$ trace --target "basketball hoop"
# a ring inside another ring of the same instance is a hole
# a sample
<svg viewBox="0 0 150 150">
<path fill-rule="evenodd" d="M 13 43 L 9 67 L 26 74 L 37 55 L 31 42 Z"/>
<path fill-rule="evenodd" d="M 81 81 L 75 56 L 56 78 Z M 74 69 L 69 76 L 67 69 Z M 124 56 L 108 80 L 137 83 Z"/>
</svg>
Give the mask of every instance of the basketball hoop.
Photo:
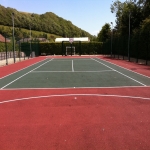
<svg viewBox="0 0 150 150">
<path fill-rule="evenodd" d="M 72 44 L 74 40 L 73 38 L 69 38 L 69 42 Z"/>
</svg>

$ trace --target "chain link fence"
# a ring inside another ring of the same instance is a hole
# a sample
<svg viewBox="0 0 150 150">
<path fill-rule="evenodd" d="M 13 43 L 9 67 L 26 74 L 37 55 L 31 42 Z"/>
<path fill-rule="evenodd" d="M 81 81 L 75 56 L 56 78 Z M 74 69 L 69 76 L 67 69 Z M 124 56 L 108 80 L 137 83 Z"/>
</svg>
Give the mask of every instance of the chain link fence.
<svg viewBox="0 0 150 150">
<path fill-rule="evenodd" d="M 116 58 L 126 60 L 133 61 L 137 63 L 141 63 L 143 64 L 150 65 L 150 32 L 148 33 L 146 33 L 131 35 L 130 40 L 129 42 L 129 38 L 128 35 L 120 36 L 118 37 L 114 36 L 111 44 L 111 39 L 107 40 L 104 44 L 103 42 L 102 54 L 104 55 L 108 55 L 114 58 Z M 111 45 L 112 43 L 112 47 Z"/>
<path fill-rule="evenodd" d="M 26 41 L 22 40 L 16 41 L 14 45 L 12 41 L 12 37 L 3 37 L 5 38 L 5 42 L 0 42 L 0 66 L 7 65 L 11 63 L 13 63 L 27 59 L 37 56 L 39 56 L 39 42 L 35 40 L 36 41 L 32 41 L 28 38 L 29 40 Z"/>
</svg>

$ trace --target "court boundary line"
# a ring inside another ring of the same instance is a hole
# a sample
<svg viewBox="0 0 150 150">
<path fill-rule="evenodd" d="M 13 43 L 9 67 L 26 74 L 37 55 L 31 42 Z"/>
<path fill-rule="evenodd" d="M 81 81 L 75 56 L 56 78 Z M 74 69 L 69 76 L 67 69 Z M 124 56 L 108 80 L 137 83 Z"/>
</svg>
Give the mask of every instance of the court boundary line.
<svg viewBox="0 0 150 150">
<path fill-rule="evenodd" d="M 97 57 L 96 58 L 98 59 L 106 62 L 114 65 L 122 68 L 132 72 L 139 75 L 149 78 L 150 78 L 149 76 L 145 75 L 142 74 L 134 71 L 126 68 L 122 66 L 120 66 L 116 64 L 103 59 L 101 59 Z"/>
<path fill-rule="evenodd" d="M 45 58 L 45 59 L 37 62 L 33 64 L 21 69 L 9 74 L 5 76 L 0 78 L 1 79 L 5 78 L 11 75 L 23 70 L 28 68 L 29 67 L 30 67 L 41 62 L 45 60 L 47 60 L 47 58 Z"/>
<path fill-rule="evenodd" d="M 106 88 L 110 89 L 114 89 L 125 88 L 150 88 L 150 86 L 117 86 L 115 87 L 71 87 L 57 88 L 12 88 L 0 89 L 0 91 L 11 90 L 40 90 L 38 89 L 42 90 L 46 90 L 44 89 L 49 90 L 54 90 L 52 89 L 56 90 L 59 89 L 57 90 L 64 89 L 69 89 L 67 90 L 74 89 L 108 89 Z"/>
<path fill-rule="evenodd" d="M 93 60 L 109 68 L 122 75 L 140 84 L 144 86 L 148 86 L 139 81 L 134 79 L 134 78 L 131 77 L 122 73 L 121 72 L 116 70 L 109 66 L 93 58 L 90 58 Z"/>
<path fill-rule="evenodd" d="M 124 98 L 137 99 L 148 100 L 149 102 L 150 98 L 143 97 L 129 96 L 116 95 L 112 95 L 100 94 L 60 94 L 58 95 L 54 95 L 40 96 L 31 97 L 21 98 L 14 99 L 10 100 L 0 101 L 0 104 L 8 103 L 13 102 L 27 100 L 35 99 L 44 98 L 59 97 L 63 97 L 78 96 L 88 96 L 103 97 L 113 97 Z"/>
<path fill-rule="evenodd" d="M 26 73 L 12 81 L 1 88 L 0 89 L 2 89 L 13 83 L 19 79 L 23 77 L 36 69 L 40 67 L 49 62 L 53 60 L 53 58 L 47 61 L 35 68 Z"/>
</svg>

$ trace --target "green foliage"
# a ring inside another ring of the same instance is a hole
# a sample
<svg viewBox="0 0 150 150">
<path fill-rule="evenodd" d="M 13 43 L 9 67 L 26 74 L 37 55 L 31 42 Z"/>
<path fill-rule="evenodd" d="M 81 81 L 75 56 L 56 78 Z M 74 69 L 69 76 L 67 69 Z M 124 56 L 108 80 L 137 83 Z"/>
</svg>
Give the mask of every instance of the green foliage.
<svg viewBox="0 0 150 150">
<path fill-rule="evenodd" d="M 40 51 L 41 54 L 52 55 L 61 55 L 62 53 L 62 43 L 39 43 L 39 47 Z M 88 43 L 81 43 L 81 51 L 82 53 L 80 54 L 101 54 L 102 48 L 102 43 L 100 42 L 90 42 Z M 75 46 L 76 50 L 76 53 L 79 54 L 80 52 L 80 46 L 78 42 L 74 42 L 72 46 Z M 70 43 L 69 42 L 65 42 L 63 48 L 64 52 L 66 50 L 66 46 L 70 46 Z"/>
<path fill-rule="evenodd" d="M 117 0 L 111 5 L 111 9 L 110 7 L 112 13 L 116 13 L 116 30 L 117 34 L 122 35 L 128 34 L 129 30 L 129 16 L 130 16 L 130 29 L 131 35 L 133 32 L 133 34 L 139 30 L 141 30 L 141 25 L 143 21 L 144 20 L 148 18 L 150 14 L 150 0 L 139 0 L 136 2 L 132 0 L 131 1 L 127 1 L 123 2 L 123 3 L 118 0 Z M 129 15 L 130 13 L 131 15 Z"/>
<path fill-rule="evenodd" d="M 117 0 L 111 5 L 111 12 L 116 14 L 116 25 L 114 30 L 113 31 L 113 36 L 112 41 L 111 43 L 111 39 L 107 39 L 103 44 L 102 53 L 105 54 L 111 54 L 115 56 L 116 55 L 122 55 L 124 59 L 124 56 L 137 58 L 137 62 L 139 58 L 140 59 L 150 60 L 150 0 L 138 0 L 137 2 L 133 0 L 129 1 L 121 2 Z M 100 33 L 102 33 L 102 29 L 99 34 L 99 39 L 101 39 L 100 37 Z M 129 32 L 129 28 L 130 30 L 130 35 Z M 130 29 L 129 27 L 130 24 Z"/>
<path fill-rule="evenodd" d="M 49 42 L 53 42 L 56 40 L 54 39 L 62 36 L 58 36 L 54 34 L 47 33 L 40 31 L 35 31 L 33 30 L 31 31 L 32 39 L 39 38 L 45 38 L 49 40 Z M 29 38 L 30 36 L 30 30 L 21 28 L 17 28 L 16 26 L 14 33 L 15 33 L 15 38 L 17 41 L 23 38 Z M 0 34 L 3 34 L 1 35 L 5 36 L 9 38 L 12 38 L 12 27 L 0 25 Z"/>
<path fill-rule="evenodd" d="M 0 52 L 6 51 L 5 50 L 5 43 L 1 43 L 0 41 Z"/>
<path fill-rule="evenodd" d="M 0 52 L 5 52 L 6 50 L 5 43 L 0 42 Z M 7 47 L 7 51 L 12 51 L 13 47 L 13 44 L 8 42 L 7 44 L 6 42 Z M 15 50 L 18 51 L 19 49 L 19 47 L 17 43 L 15 46 Z"/>
<path fill-rule="evenodd" d="M 51 12 L 47 12 L 44 14 L 39 15 L 37 14 L 32 13 L 20 12 L 12 8 L 5 8 L 5 7 L 0 5 L 0 25 L 8 26 L 8 27 L 5 32 L 2 30 L 4 29 L 0 29 L 0 33 L 7 33 L 10 35 L 12 34 L 12 29 L 11 31 L 12 23 L 12 15 L 10 14 L 14 13 L 15 31 L 16 36 L 20 38 L 23 36 L 28 36 L 30 35 L 26 32 L 21 32 L 22 28 L 27 29 L 29 30 L 30 26 L 32 30 L 36 31 L 40 31 L 44 33 L 45 33 L 44 35 L 40 35 L 43 37 L 47 37 L 45 34 L 49 34 L 55 35 L 63 37 L 81 37 L 85 36 L 91 38 L 91 39 L 94 37 L 85 31 L 72 24 L 71 22 L 64 19 L 58 16 Z M 38 36 L 33 34 L 32 36 Z"/>
<path fill-rule="evenodd" d="M 137 3 L 131 1 L 127 1 L 123 3 L 122 3 L 118 0 L 117 0 L 111 5 L 111 9 L 110 7 L 112 13 L 116 13 L 116 26 L 115 28 L 117 29 L 117 33 L 121 35 L 123 35 L 128 34 L 129 28 L 129 15 L 130 17 L 130 27 L 131 35 L 134 31 L 134 30 L 138 29 L 140 26 L 141 21 L 142 23 L 143 17 L 142 11 L 138 4 L 135 4 Z"/>
<path fill-rule="evenodd" d="M 146 18 L 145 21 L 144 19 L 141 25 L 141 33 L 145 33 L 148 32 L 146 33 L 150 32 L 150 18 Z"/>
<path fill-rule="evenodd" d="M 111 33 L 110 24 L 106 23 L 102 28 L 100 32 L 98 34 L 98 38 L 97 36 L 98 41 L 102 42 L 106 42 L 107 39 L 111 39 L 110 38 Z"/>
</svg>

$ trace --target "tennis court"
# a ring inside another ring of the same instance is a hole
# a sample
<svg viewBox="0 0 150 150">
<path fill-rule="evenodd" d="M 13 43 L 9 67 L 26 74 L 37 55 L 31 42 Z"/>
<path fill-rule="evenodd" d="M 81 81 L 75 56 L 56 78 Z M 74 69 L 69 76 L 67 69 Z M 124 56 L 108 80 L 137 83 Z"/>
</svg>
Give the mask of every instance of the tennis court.
<svg viewBox="0 0 150 150">
<path fill-rule="evenodd" d="M 48 58 L 44 60 L 27 68 L 10 75 L 5 77 L 1 79 L 0 84 L 1 89 L 20 88 L 82 88 L 86 87 L 89 88 L 98 87 L 96 88 L 103 87 L 111 87 L 132 86 L 149 86 L 150 84 L 150 80 L 148 77 L 132 72 L 128 70 L 109 63 L 104 61 L 97 58 L 87 58 L 81 59 L 77 58 L 71 59 L 60 59 Z"/>
<path fill-rule="evenodd" d="M 35 58 L 0 68 L 0 121 L 1 119 L 0 130 L 1 134 L 0 141 L 0 149 L 58 149 L 65 150 L 74 149 L 72 150 L 103 149 L 109 150 L 118 149 L 134 149 L 143 150 L 150 149 L 150 121 L 149 117 L 150 111 L 150 84 L 149 67 L 140 66 L 140 69 L 147 73 L 140 72 L 129 69 L 130 67 L 138 70 L 139 66 L 131 63 L 132 62 L 123 62 L 123 66 L 114 60 L 108 60 L 103 57 L 95 56 L 79 56 L 65 57 L 49 56 Z"/>
</svg>

